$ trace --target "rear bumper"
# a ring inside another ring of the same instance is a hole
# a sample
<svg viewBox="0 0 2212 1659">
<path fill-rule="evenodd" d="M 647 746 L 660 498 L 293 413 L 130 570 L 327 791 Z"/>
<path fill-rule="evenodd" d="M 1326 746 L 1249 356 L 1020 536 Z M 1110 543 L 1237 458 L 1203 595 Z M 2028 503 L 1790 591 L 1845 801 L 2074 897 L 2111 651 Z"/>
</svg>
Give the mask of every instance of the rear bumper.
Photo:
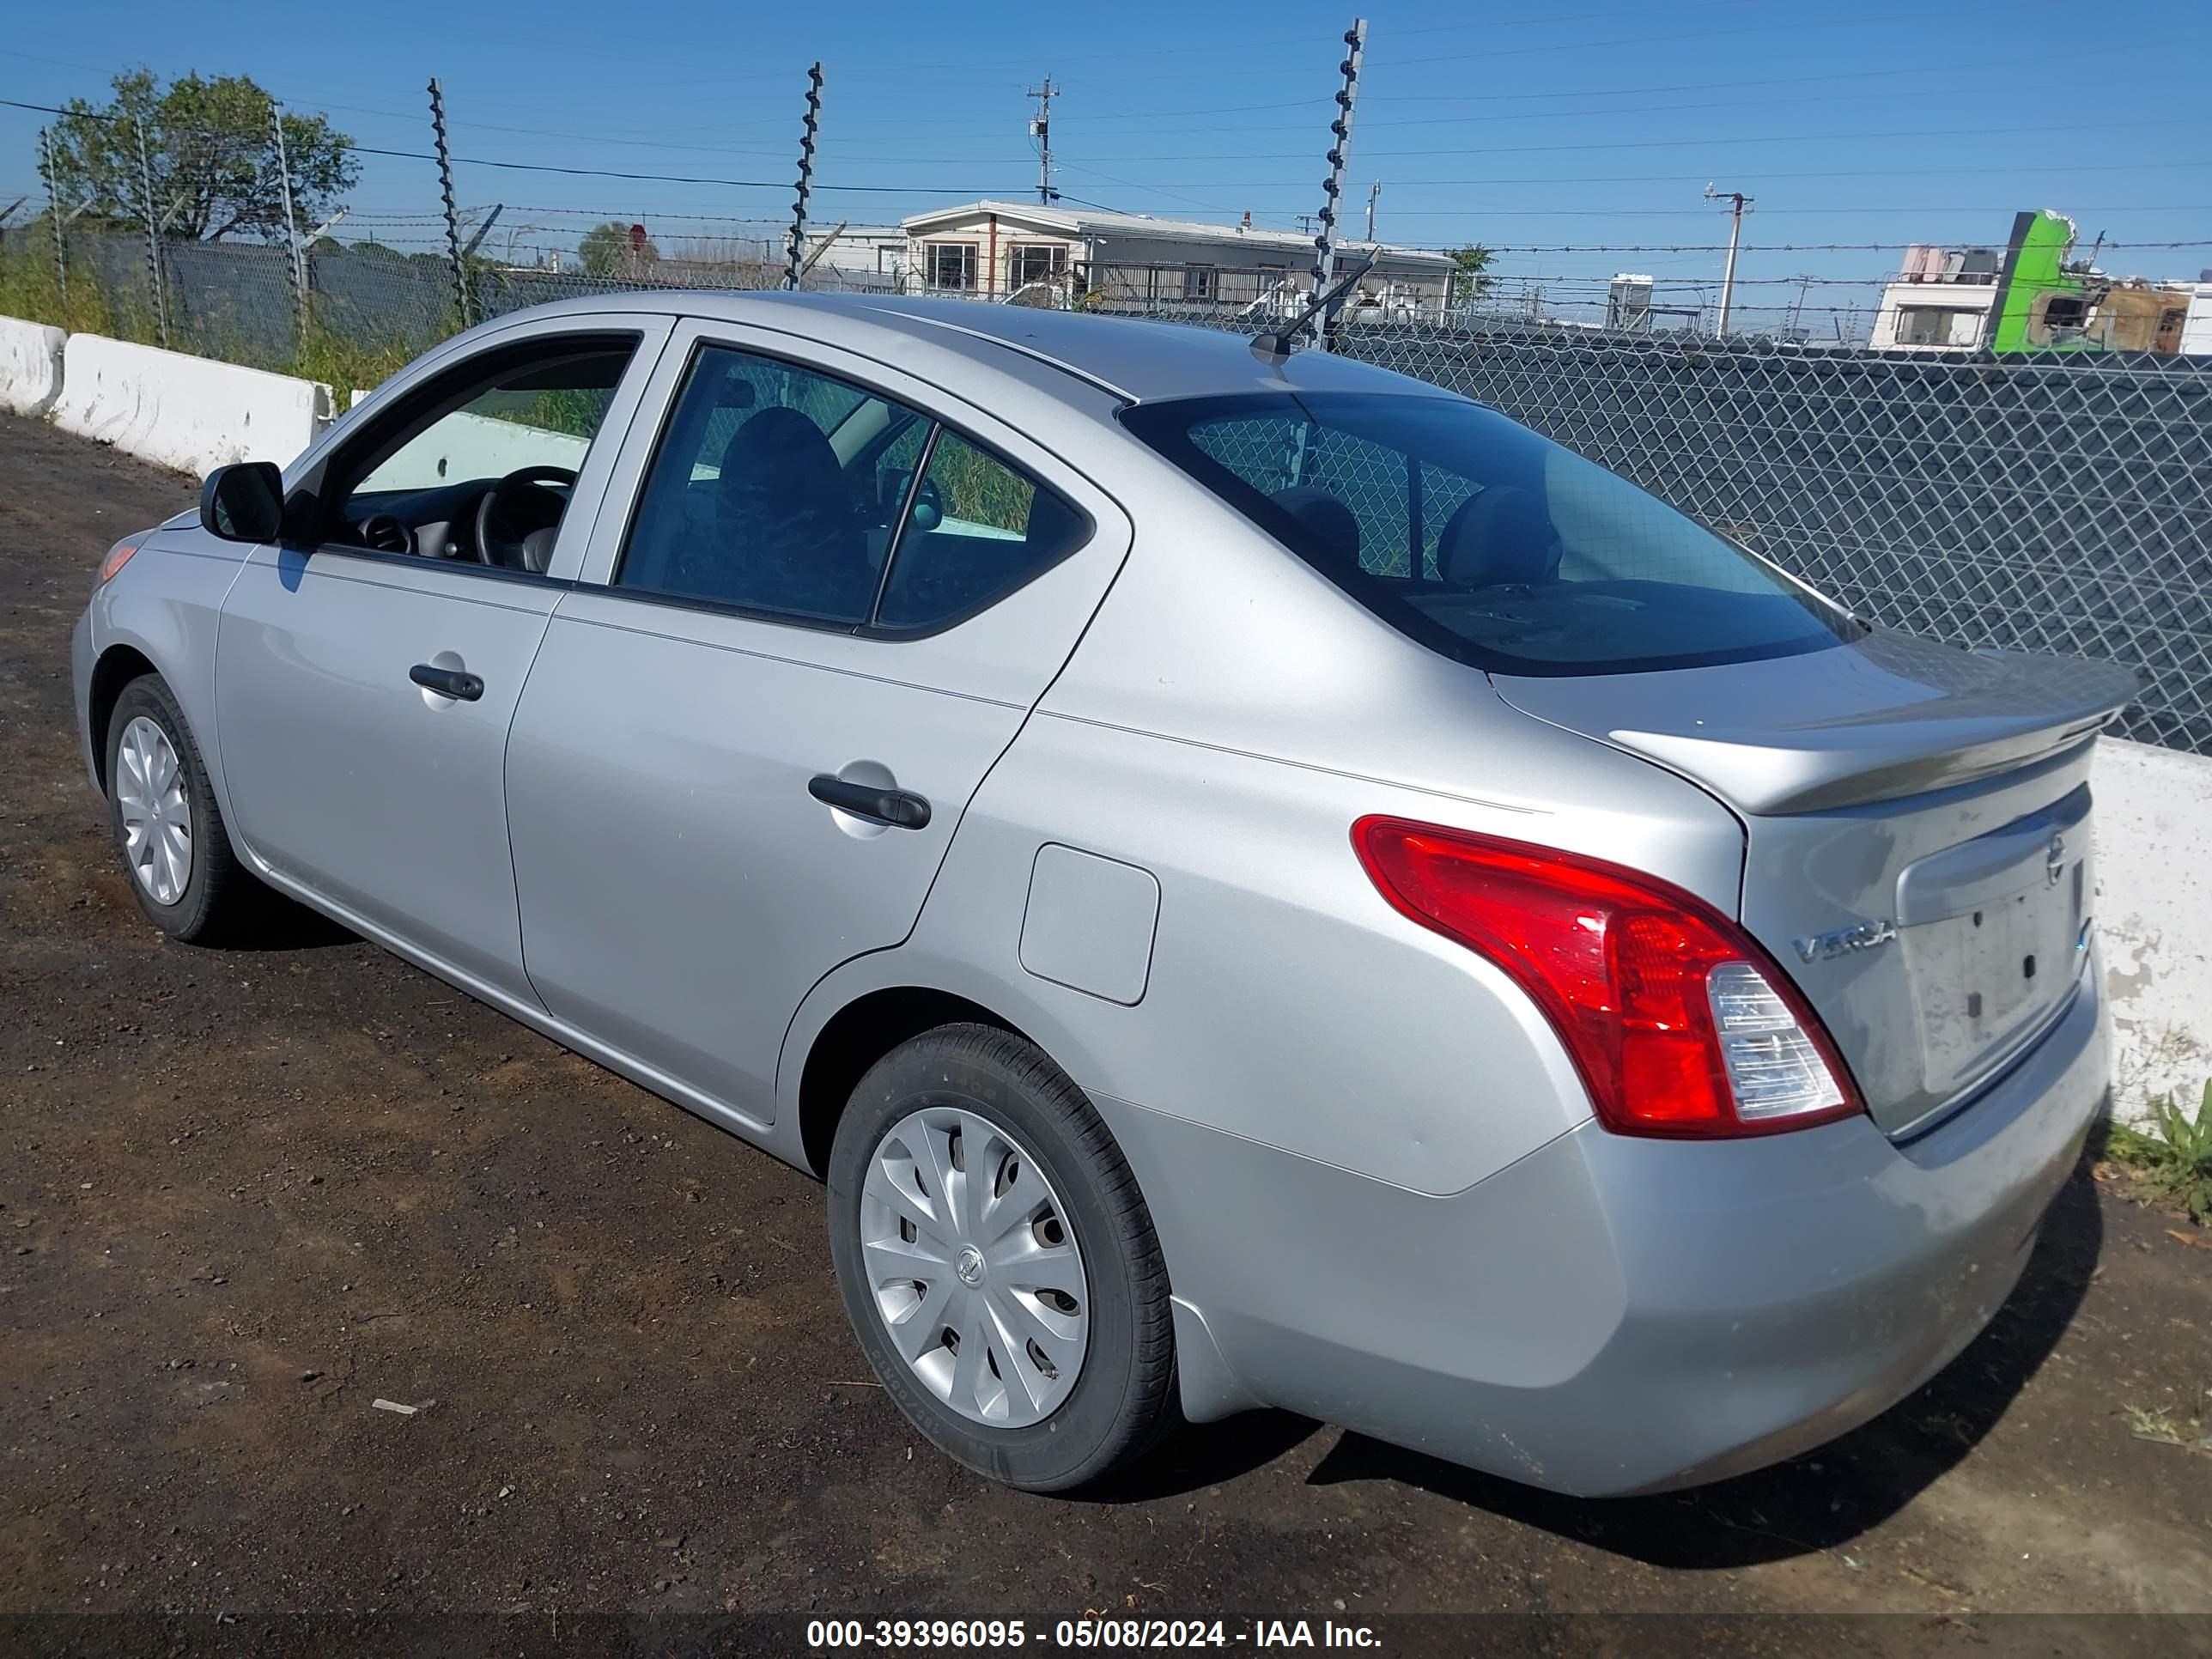
<svg viewBox="0 0 2212 1659">
<path fill-rule="evenodd" d="M 2069 1175 L 2106 1091 L 2106 1043 L 2094 957 L 2071 1006 L 2045 1038 L 1978 1101 L 1916 1141 L 1899 1146 L 1863 1118 L 1783 1136 L 1706 1144 L 1620 1138 L 1587 1122 L 1462 1194 L 1432 1199 L 1131 1108 L 1113 1112 L 1159 1224 L 1178 1297 L 1201 1312 L 1224 1364 L 1247 1395 L 1462 1463 L 1574 1495 L 1614 1495 L 1713 1480 L 1799 1453 L 1877 1415 L 1938 1370 L 1986 1325 L 2017 1280 L 2044 1213 Z"/>
</svg>

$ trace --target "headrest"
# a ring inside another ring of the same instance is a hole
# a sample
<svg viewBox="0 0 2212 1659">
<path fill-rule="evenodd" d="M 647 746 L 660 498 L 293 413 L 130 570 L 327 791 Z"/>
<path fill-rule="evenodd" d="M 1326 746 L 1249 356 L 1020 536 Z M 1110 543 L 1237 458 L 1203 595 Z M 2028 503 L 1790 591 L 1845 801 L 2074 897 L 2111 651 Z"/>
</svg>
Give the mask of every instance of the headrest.
<svg viewBox="0 0 2212 1659">
<path fill-rule="evenodd" d="M 836 456 L 827 438 L 809 417 L 795 409 L 780 406 L 763 410 L 747 417 L 732 435 L 720 457 L 720 480 L 725 495 L 737 490 L 772 490 L 777 496 L 804 501 L 817 493 L 829 499 L 842 495 L 842 478 Z"/>
<path fill-rule="evenodd" d="M 1312 486 L 1295 486 L 1274 492 L 1271 500 L 1297 518 L 1315 538 L 1323 554 L 1352 571 L 1358 568 L 1362 534 L 1357 517 L 1344 501 L 1328 490 Z"/>
<path fill-rule="evenodd" d="M 1532 492 L 1513 485 L 1494 485 L 1484 489 L 1461 505 L 1448 521 L 1438 544 L 1439 573 L 1445 581 L 1471 588 L 1504 583 L 1532 584 L 1555 577 L 1561 556 L 1559 538 L 1540 500 Z"/>
</svg>

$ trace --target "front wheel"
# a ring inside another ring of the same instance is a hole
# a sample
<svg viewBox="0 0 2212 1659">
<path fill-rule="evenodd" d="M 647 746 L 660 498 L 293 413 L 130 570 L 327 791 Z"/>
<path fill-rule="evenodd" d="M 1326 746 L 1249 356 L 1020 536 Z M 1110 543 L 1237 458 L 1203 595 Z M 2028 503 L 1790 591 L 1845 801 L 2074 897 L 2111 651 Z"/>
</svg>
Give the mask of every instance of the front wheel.
<svg viewBox="0 0 2212 1659">
<path fill-rule="evenodd" d="M 197 742 L 172 691 L 157 674 L 146 674 L 125 685 L 115 703 L 105 738 L 112 832 L 140 907 L 161 932 L 180 941 L 206 943 L 248 933 L 264 917 L 270 894 L 238 860 L 230 843 Z"/>
<path fill-rule="evenodd" d="M 1139 1457 L 1175 1419 L 1175 1364 L 1168 1278 L 1147 1210 L 1118 1148 L 1082 1091 L 1031 1044 L 994 1027 L 952 1024 L 922 1034 L 887 1054 L 862 1079 L 838 1127 L 828 1171 L 830 1243 L 848 1320 L 884 1389 L 931 1443 L 975 1471 L 1028 1491 L 1058 1491 L 1090 1482 Z"/>
</svg>

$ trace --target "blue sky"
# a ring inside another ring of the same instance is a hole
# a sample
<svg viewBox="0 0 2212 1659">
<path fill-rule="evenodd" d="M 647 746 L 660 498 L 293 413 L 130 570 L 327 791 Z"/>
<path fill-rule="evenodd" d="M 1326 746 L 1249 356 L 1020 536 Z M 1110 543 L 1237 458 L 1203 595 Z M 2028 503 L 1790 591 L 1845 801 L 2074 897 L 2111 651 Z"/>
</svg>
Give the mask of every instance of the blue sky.
<svg viewBox="0 0 2212 1659">
<path fill-rule="evenodd" d="M 38 103 L 99 94 L 116 68 L 249 74 L 296 106 L 325 110 L 362 145 L 427 152 L 426 80 L 442 79 L 457 156 L 775 183 L 769 189 L 459 168 L 464 204 L 508 204 L 501 230 L 527 246 L 568 243 L 597 216 L 644 220 L 661 243 L 787 214 L 806 64 L 819 57 L 827 77 L 817 183 L 833 187 L 817 198 L 817 218 L 884 221 L 944 201 L 1035 193 L 1025 88 L 1053 75 L 1055 184 L 1069 196 L 1123 210 L 1289 227 L 1316 208 L 1346 6 L 1284 0 L 1239 9 L 1151 4 L 911 6 L 848 0 L 778 8 L 696 3 L 388 4 L 337 12 L 249 0 L 204 8 L 117 0 L 100 8 L 49 8 L 0 47 L 0 95 Z M 1477 23 L 1466 7 L 1375 2 L 1349 179 L 1355 210 L 1380 179 L 1379 233 L 1425 246 L 1479 241 L 1505 249 L 1499 270 L 1542 279 L 1561 301 L 1623 268 L 1717 284 L 1727 215 L 1700 198 L 1707 181 L 1752 193 L 1740 305 L 1784 307 L 1800 300 L 1814 325 L 1868 292 L 1838 285 L 1895 268 L 1896 252 L 1819 245 L 2002 242 L 2017 208 L 2054 206 L 2112 242 L 2212 242 L 2212 102 L 2183 65 L 2203 62 L 2212 24 L 2170 9 L 2108 28 L 2075 3 L 1881 0 L 1815 11 L 1747 0 L 1695 0 L 1675 7 L 1571 0 L 1550 11 L 1509 0 Z M 435 175 L 423 161 L 369 156 L 350 227 L 398 243 L 435 244 Z M 0 108 L 0 202 L 34 185 L 35 113 Z M 2107 270 L 2191 278 L 2212 262 L 2212 245 L 2108 254 Z"/>
</svg>

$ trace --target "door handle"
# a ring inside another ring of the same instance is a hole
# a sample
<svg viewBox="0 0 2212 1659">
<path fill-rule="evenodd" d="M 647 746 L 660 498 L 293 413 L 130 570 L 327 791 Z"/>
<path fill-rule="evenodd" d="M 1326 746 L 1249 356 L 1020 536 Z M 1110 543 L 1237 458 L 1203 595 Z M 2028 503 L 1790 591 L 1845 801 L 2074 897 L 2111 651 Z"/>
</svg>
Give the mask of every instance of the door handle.
<svg viewBox="0 0 2212 1659">
<path fill-rule="evenodd" d="M 410 678 L 416 685 L 455 700 L 473 702 L 481 698 L 485 688 L 482 677 L 465 671 L 441 668 L 428 664 L 416 664 L 410 669 Z"/>
<path fill-rule="evenodd" d="M 931 820 L 931 808 L 927 799 L 909 792 L 853 782 L 827 774 L 814 776 L 808 784 L 809 793 L 818 801 L 871 822 L 909 830 L 923 830 Z"/>
</svg>

